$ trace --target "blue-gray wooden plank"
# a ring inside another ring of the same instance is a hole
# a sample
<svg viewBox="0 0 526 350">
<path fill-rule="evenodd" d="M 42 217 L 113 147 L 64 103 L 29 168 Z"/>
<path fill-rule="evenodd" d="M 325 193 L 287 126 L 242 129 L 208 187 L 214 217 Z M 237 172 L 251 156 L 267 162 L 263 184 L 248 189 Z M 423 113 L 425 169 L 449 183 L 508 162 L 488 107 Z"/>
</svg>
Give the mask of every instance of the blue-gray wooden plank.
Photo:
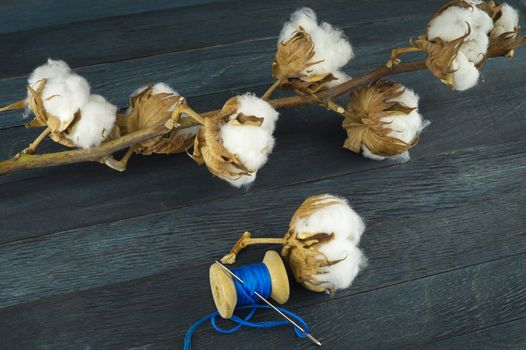
<svg viewBox="0 0 526 350">
<path fill-rule="evenodd" d="M 329 349 L 420 349 L 422 345 L 520 318 L 526 317 L 526 286 L 524 282 L 526 263 L 526 253 L 512 256 L 454 270 L 350 296 L 331 298 L 327 295 L 308 292 L 294 284 L 291 295 L 302 298 L 308 293 L 315 299 L 309 307 L 294 307 L 294 300 L 286 306 L 301 315 Z M 203 281 L 203 276 L 207 276 L 208 264 L 189 270 L 184 269 L 96 289 L 59 296 L 0 310 L 0 327 L 5 331 L 0 341 L 4 348 L 31 349 L 40 348 L 63 349 L 96 348 L 172 349 L 182 347 L 184 334 L 193 322 L 214 309 L 207 283 Z M 289 327 L 267 330 L 244 329 L 232 335 L 222 335 L 213 331 L 207 324 L 195 333 L 194 349 L 245 349 L 249 343 L 251 349 L 310 349 L 313 345 L 305 340 L 297 340 Z M 276 315 L 267 313 L 265 319 L 274 319 Z"/>
<path fill-rule="evenodd" d="M 265 2 L 237 0 L 226 4 L 213 2 L 201 5 L 78 22 L 72 25 L 65 24 L 10 33 L 0 33 L 0 41 L 3 49 L 0 53 L 0 78 L 29 73 L 32 69 L 50 56 L 64 59 L 74 67 L 103 63 L 218 45 L 278 36 L 282 24 L 297 7 L 309 6 L 317 10 L 320 18 L 340 26 L 352 25 L 363 30 L 362 26 L 374 22 L 390 22 L 393 26 L 412 18 L 420 18 L 424 23 L 430 14 L 430 7 L 440 8 L 442 0 L 425 1 L 405 0 L 398 1 L 398 6 L 388 6 L 390 0 L 379 0 L 360 2 L 350 6 L 347 0 L 333 0 L 330 7 L 316 0 L 298 0 L 288 1 L 270 0 Z M 416 36 L 422 32 L 424 26 L 419 26 L 412 35 Z"/>
<path fill-rule="evenodd" d="M 26 240 L 0 246 L 0 265 L 5 267 L 0 272 L 0 308 L 54 295 L 140 278 L 172 269 L 204 264 L 221 253 L 226 253 L 244 229 L 255 230 L 256 236 L 267 232 L 277 237 L 287 230 L 287 224 L 295 209 L 305 196 L 330 191 L 348 197 L 357 211 L 363 215 L 369 228 L 363 242 L 371 263 L 363 289 L 372 289 L 414 278 L 526 251 L 526 217 L 521 215 L 526 203 L 526 167 L 520 161 L 526 141 L 459 152 L 453 158 L 448 154 L 425 158 L 402 165 L 397 165 L 316 181 L 193 205 L 188 207 Z M 68 216 L 57 212 L 56 217 L 62 220 Z M 504 223 L 499 219 L 504 212 L 508 215 Z M 123 206 L 133 206 L 134 202 L 126 201 Z M 359 286 L 348 292 L 361 291 Z M 497 230 L 499 235 L 487 235 Z"/>
<path fill-rule="evenodd" d="M 208 200 L 233 196 L 240 193 L 227 184 L 211 176 L 204 167 L 199 167 L 183 153 L 178 155 L 137 157 L 131 159 L 126 173 L 117 173 L 97 163 L 37 170 L 1 177 L 0 194 L 3 199 L 3 215 L 0 219 L 0 242 L 10 241 L 162 210 L 173 209 Z M 521 113 L 526 103 L 521 97 L 524 93 L 524 87 L 502 91 L 499 87 L 505 80 L 494 80 L 495 90 L 488 84 L 461 96 L 456 95 L 425 72 L 403 78 L 421 94 L 422 114 L 433 122 L 423 135 L 420 144 L 412 150 L 413 160 L 487 144 L 498 144 L 522 137 L 526 121 Z M 283 112 L 276 131 L 277 145 L 267 165 L 260 171 L 252 192 L 271 187 L 283 187 L 293 183 L 303 182 L 376 168 L 380 170 L 388 164 L 365 159 L 341 147 L 346 134 L 340 126 L 341 117 L 316 107 L 307 107 Z M 5 143 L 10 146 L 3 151 L 10 154 L 26 146 L 28 129 L 3 130 Z M 510 86 L 515 78 L 524 81 L 524 74 L 517 74 L 511 69 L 496 71 L 508 79 Z M 35 212 L 31 209 L 36 205 L 36 201 L 48 202 Z M 65 220 L 54 214 L 58 212 L 75 219 Z M 32 212 L 32 220 L 23 220 L 27 212 Z M 143 185 L 136 189 L 137 182 Z"/>
<path fill-rule="evenodd" d="M 0 33 L 13 32 L 37 28 L 41 28 L 61 24 L 72 24 L 81 21 L 155 11 L 220 1 L 221 0 L 151 0 L 147 1 L 141 0 L 77 0 L 73 1 L 67 0 L 5 0 L 0 3 Z"/>
<path fill-rule="evenodd" d="M 493 350 L 497 349 L 502 350 L 522 350 L 526 348 L 526 318 L 521 318 L 516 320 L 505 322 L 476 331 L 448 338 L 444 340 L 421 346 L 417 349 L 422 350 Z"/>
<path fill-rule="evenodd" d="M 180 156 L 135 157 L 126 174 L 116 174 L 96 164 L 85 164 L 1 177 L 3 243 L 0 248 L 6 270 L 0 281 L 3 307 L 0 311 L 0 347 L 21 349 L 98 347 L 179 348 L 186 326 L 213 307 L 206 282 L 209 260 L 223 253 L 245 228 L 257 233 L 282 232 L 294 207 L 307 195 L 320 192 L 336 192 L 350 197 L 356 209 L 366 217 L 369 228 L 362 244 L 372 263 L 351 289 L 330 300 L 294 285 L 290 307 L 304 315 L 322 333 L 343 341 L 327 344 L 332 348 L 421 348 L 430 344 L 457 344 L 451 336 L 463 337 L 497 325 L 511 324 L 499 329 L 514 335 L 511 321 L 525 317 L 524 218 L 524 77 L 523 58 L 513 61 L 497 60 L 484 67 L 486 84 L 462 94 L 452 94 L 425 71 L 400 78 L 422 95 L 422 113 L 434 122 L 413 154 L 412 163 L 399 165 L 365 160 L 339 148 L 344 136 L 339 117 L 310 107 L 284 112 L 278 127 L 278 147 L 255 185 L 247 194 L 230 188 Z M 183 78 L 171 81 L 193 90 L 191 101 L 201 110 L 219 106 L 234 90 L 257 89 L 269 81 L 269 73 L 260 68 L 271 60 L 276 30 L 266 38 L 262 29 L 246 30 L 247 43 L 234 36 L 231 44 L 175 54 L 83 68 L 87 70 L 104 68 L 95 80 L 96 91 L 106 91 L 125 101 L 125 90 L 149 77 L 160 77 L 161 66 L 176 75 L 175 65 L 186 67 Z M 384 61 L 391 47 L 404 45 L 411 34 L 418 34 L 433 4 L 377 2 L 343 6 L 337 2 L 323 9 L 324 18 L 345 26 L 359 54 L 349 69 L 353 76 Z M 199 334 L 198 345 L 235 348 L 243 344 L 257 344 L 262 348 L 297 346 L 289 330 L 258 332 L 244 331 L 234 337 L 217 337 L 206 329 Z M 255 61 L 229 67 L 213 81 L 195 71 L 207 66 L 223 65 L 233 58 L 248 60 L 247 47 L 261 53 Z M 15 128 L 0 132 L 6 145 L 0 152 L 6 155 L 25 146 L 32 131 Z M 76 36 L 93 23 L 123 23 L 125 17 L 135 22 L 139 15 L 80 22 Z M 0 80 L 7 90 L 23 89 L 23 77 Z M 259 260 L 264 248 L 255 248 L 240 257 L 243 262 Z M 278 8 L 272 26 L 278 27 L 293 2 Z M 116 69 L 127 83 L 104 79 Z M 149 12 L 147 18 L 164 18 L 164 11 Z M 184 40 L 171 46 L 173 51 L 184 51 Z M 192 61 L 204 59 L 209 60 L 192 71 Z M 39 51 L 46 42 L 29 44 L 29 49 Z M 44 30 L 47 34 L 64 30 L 61 25 Z M 159 28 L 152 24 L 141 40 Z M 126 80 L 130 71 L 143 76 Z M 16 64 L 7 76 L 16 77 Z M 192 75 L 205 84 L 192 82 Z M 87 33 L 90 39 L 100 34 Z"/>
</svg>

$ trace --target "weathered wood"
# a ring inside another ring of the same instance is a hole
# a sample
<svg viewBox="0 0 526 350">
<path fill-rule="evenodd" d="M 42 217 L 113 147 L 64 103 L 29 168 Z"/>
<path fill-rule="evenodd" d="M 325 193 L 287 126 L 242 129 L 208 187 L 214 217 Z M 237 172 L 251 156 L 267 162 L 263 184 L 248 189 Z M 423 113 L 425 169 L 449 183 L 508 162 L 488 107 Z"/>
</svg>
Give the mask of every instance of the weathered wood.
<svg viewBox="0 0 526 350">
<path fill-rule="evenodd" d="M 302 315 L 328 349 L 521 349 L 526 346 L 523 334 L 526 311 L 526 275 L 524 130 L 525 50 L 519 50 L 514 60 L 495 59 L 482 69 L 484 83 L 464 93 L 453 93 L 426 72 L 401 76 L 400 80 L 421 95 L 421 113 L 433 122 L 407 164 L 369 161 L 340 148 L 344 138 L 340 116 L 311 107 L 283 112 L 277 130 L 277 147 L 250 192 L 236 190 L 214 178 L 184 155 L 133 157 L 126 173 L 120 174 L 96 164 L 83 164 L 0 177 L 0 349 L 67 349 L 102 348 L 167 349 L 181 348 L 184 332 L 196 320 L 215 309 L 207 281 L 209 264 L 226 252 L 245 229 L 253 230 L 255 236 L 282 235 L 295 208 L 308 195 L 330 191 L 347 197 L 369 226 L 361 243 L 371 265 L 359 275 L 351 289 L 337 293 L 335 298 L 309 292 L 294 283 L 288 307 Z M 217 108 L 232 94 L 253 89 L 260 94 L 271 81 L 269 68 L 279 27 L 293 9 L 301 5 L 314 6 L 321 19 L 343 26 L 358 54 L 346 71 L 356 76 L 383 63 L 393 46 L 402 46 L 419 33 L 429 15 L 444 2 L 436 0 L 430 2 L 373 0 L 361 3 L 339 0 L 322 4 L 317 1 L 263 2 L 197 0 L 145 2 L 113 0 L 106 11 L 100 11 L 103 2 L 95 0 L 83 11 L 84 0 L 71 4 L 65 0 L 0 3 L 0 33 L 3 48 L 0 78 L 0 105 L 24 93 L 25 74 L 49 55 L 69 59 L 93 83 L 93 90 L 124 106 L 129 92 L 144 82 L 166 80 L 186 96 L 197 111 Z M 311 348 L 311 343 L 296 340 L 291 329 L 245 330 L 230 336 L 217 335 L 207 325 L 196 334 L 195 348 Z M 26 146 L 35 131 L 14 127 L 23 123 L 18 114 L 0 115 L 1 138 L 0 157 L 5 158 Z M 268 246 L 250 248 L 240 255 L 240 264 L 259 262 Z M 10 11 L 23 8 L 28 16 L 43 15 L 35 21 L 18 20 Z M 44 15 L 63 3 L 63 12 L 51 18 Z M 61 148 L 48 142 L 41 151 Z M 275 314 L 265 313 L 261 318 L 275 318 Z"/>
<path fill-rule="evenodd" d="M 45 169 L 20 175 L 16 174 L 0 178 L 0 195 L 2 199 L 3 213 L 0 218 L 0 243 L 87 225 L 158 211 L 177 208 L 201 201 L 231 196 L 240 192 L 219 180 L 212 177 L 204 167 L 198 167 L 184 154 L 168 156 L 133 157 L 126 173 L 117 173 L 99 164 L 84 164 L 72 165 L 65 168 Z M 366 169 L 386 167 L 388 163 L 368 160 L 341 148 L 345 135 L 340 126 L 341 118 L 337 115 L 310 107 L 285 112 L 278 123 L 276 135 L 277 145 L 267 165 L 259 172 L 253 191 L 334 176 L 345 173 L 357 173 Z M 457 97 L 447 101 L 438 101 L 432 96 L 436 88 L 442 88 L 439 82 L 433 81 L 422 89 L 422 111 L 433 123 L 425 132 L 420 143 L 412 152 L 414 159 L 459 150 L 489 143 L 499 143 L 522 137 L 525 120 L 517 107 L 525 102 L 521 99 L 523 89 L 505 91 L 495 90 L 491 99 L 475 96 Z M 21 136 L 8 137 L 3 141 L 11 146 L 5 151 L 12 152 L 28 146 Z M 47 203 L 37 211 L 32 210 L 35 204 L 35 193 Z M 13 134 L 18 135 L 29 130 L 4 130 L 3 135 Z M 505 116 L 506 123 L 496 120 L 495 115 Z M 64 220 L 56 215 L 57 211 L 71 220 Z M 26 220 L 27 212 L 32 212 L 32 220 Z M 406 77 L 408 81 L 419 77 Z M 48 150 L 44 145 L 42 152 Z"/>
<path fill-rule="evenodd" d="M 242 92 L 251 91 L 254 87 L 272 83 L 270 68 L 275 48 L 276 38 L 267 39 L 173 53 L 169 54 L 84 67 L 76 70 L 91 83 L 93 91 L 110 99 L 119 106 L 127 106 L 129 95 L 138 87 L 150 82 L 165 81 L 171 84 L 184 96 L 189 97 L 234 90 Z M 388 22 L 372 23 L 359 28 L 352 27 L 345 30 L 351 39 L 357 56 L 345 69 L 353 76 L 361 75 L 385 63 L 393 46 L 405 46 L 426 21 L 417 17 L 409 20 L 399 30 L 391 31 L 392 23 Z M 506 87 L 511 88 L 524 85 L 523 76 L 514 73 L 525 68 L 526 50 L 519 50 L 513 60 L 495 59 L 488 62 L 482 69 L 486 83 L 474 89 L 479 91 L 485 86 L 495 87 L 499 81 L 506 82 Z M 26 75 L 13 78 L 0 80 L 0 105 L 6 105 L 23 97 L 26 93 Z M 0 114 L 0 128 L 12 127 L 27 123 L 19 111 Z M 444 86 L 438 89 L 444 99 L 458 96 Z M 204 111 L 220 107 L 220 103 L 203 106 Z M 420 76 L 419 82 L 424 76 L 429 82 L 435 79 L 429 74 Z M 381 38 L 377 38 L 376 32 L 386 32 Z"/>
<path fill-rule="evenodd" d="M 94 91 L 107 97 L 120 106 L 127 106 L 129 96 L 136 88 L 150 82 L 165 81 L 171 84 L 183 95 L 189 97 L 246 88 L 272 83 L 271 67 L 276 45 L 276 37 L 268 39 L 230 44 L 174 53 L 79 68 L 78 73 L 86 77 L 91 84 Z M 348 67 L 353 73 L 358 72 L 364 73 L 385 63 L 389 54 L 389 49 L 397 42 L 408 41 L 415 28 L 421 27 L 422 23 L 414 20 L 406 24 L 404 29 L 385 36 L 380 40 L 373 40 L 374 31 L 386 32 L 392 23 L 374 23 L 352 42 L 359 47 L 357 57 Z M 0 105 L 7 104 L 22 97 L 25 93 L 27 76 L 0 80 Z M 20 112 L 0 113 L 0 127 L 10 127 L 25 123 Z M 349 35 L 353 34 L 350 29 L 346 29 Z M 520 53 L 517 61 L 520 61 Z"/>
<path fill-rule="evenodd" d="M 452 337 L 445 340 L 434 343 L 421 346 L 417 349 L 426 350 L 492 350 L 496 349 L 517 350 L 521 350 L 526 348 L 526 334 L 524 331 L 526 328 L 526 318 L 522 318 L 514 321 L 507 322 L 494 326 L 473 332 Z"/>
<path fill-rule="evenodd" d="M 297 0 L 284 2 L 276 0 L 262 2 L 230 1 L 228 6 L 215 2 L 194 6 L 140 13 L 124 16 L 83 21 L 71 25 L 65 24 L 10 33 L 0 33 L 0 42 L 4 44 L 0 59 L 3 63 L 0 72 L 2 78 L 27 73 L 48 57 L 59 57 L 67 61 L 74 67 L 148 56 L 242 41 L 273 37 L 277 37 L 282 24 L 295 9 L 304 6 L 313 7 L 322 19 L 341 26 L 353 25 L 366 32 L 368 22 L 389 21 L 393 24 L 412 18 L 420 18 L 422 22 L 444 3 L 440 0 L 426 1 L 402 0 L 395 6 L 388 6 L 389 0 L 357 2 L 350 11 L 348 2 L 344 0 L 331 1 L 331 6 L 325 6 L 314 0 Z M 420 33 L 420 28 L 415 28 L 414 36 Z"/>
<path fill-rule="evenodd" d="M 220 0 L 154 0 L 146 2 L 141 0 L 113 0 L 109 3 L 104 0 L 78 0 L 74 1 L 62 0 L 49 0 L 45 1 L 33 0 L 22 0 L 24 1 L 11 0 L 0 2 L 0 32 L 13 32 L 36 28 L 41 28 L 61 24 L 72 24 L 82 21 L 154 11 L 206 3 Z"/>
<path fill-rule="evenodd" d="M 287 307 L 300 314 L 320 337 L 326 347 L 332 349 L 364 348 L 385 349 L 408 348 L 454 336 L 526 316 L 526 290 L 523 282 L 526 265 L 526 253 L 418 279 L 356 295 L 331 299 L 327 295 L 308 292 L 295 285 L 292 294 L 312 295 L 313 303 L 308 307 L 299 307 L 294 300 Z M 126 348 L 143 346 L 148 349 L 181 348 L 186 329 L 196 320 L 214 309 L 206 283 L 202 283 L 207 274 L 208 266 L 202 266 L 184 275 L 185 270 L 171 272 L 121 284 L 54 297 L 2 310 L 0 314 L 0 328 L 4 330 L 1 343 L 5 348 L 32 349 L 36 347 L 70 349 L 90 347 Z M 194 341 L 195 349 L 206 349 L 213 346 L 223 348 L 237 348 L 242 344 L 250 344 L 253 349 L 285 348 L 311 348 L 311 343 L 295 339 L 291 329 L 283 328 L 271 330 L 242 330 L 234 335 L 227 336 L 214 333 L 208 325 L 197 332 Z M 274 314 L 266 313 L 265 318 L 275 318 Z M 165 344 L 158 347 L 154 343 Z"/>
<path fill-rule="evenodd" d="M 369 228 L 364 239 L 364 248 L 373 263 L 371 272 L 361 279 L 368 289 L 449 269 L 526 251 L 524 236 L 525 217 L 520 215 L 525 204 L 526 186 L 523 180 L 526 170 L 520 161 L 524 142 L 516 144 L 481 148 L 467 152 L 425 158 L 405 164 L 317 181 L 214 201 L 126 220 L 107 223 L 0 246 L 0 265 L 5 267 L 0 271 L 0 306 L 8 306 L 52 295 L 71 292 L 134 279 L 193 264 L 203 264 L 226 253 L 245 229 L 252 231 L 255 237 L 272 235 L 278 237 L 286 232 L 290 218 L 297 207 L 307 196 L 328 191 L 348 197 L 356 211 L 363 215 Z M 65 220 L 59 213 L 44 221 Z M 260 257 L 251 247 L 252 254 L 242 253 L 241 258 L 246 255 Z M 500 213 L 507 213 L 507 219 L 502 221 Z M 141 200 L 149 200 L 144 193 Z"/>
</svg>

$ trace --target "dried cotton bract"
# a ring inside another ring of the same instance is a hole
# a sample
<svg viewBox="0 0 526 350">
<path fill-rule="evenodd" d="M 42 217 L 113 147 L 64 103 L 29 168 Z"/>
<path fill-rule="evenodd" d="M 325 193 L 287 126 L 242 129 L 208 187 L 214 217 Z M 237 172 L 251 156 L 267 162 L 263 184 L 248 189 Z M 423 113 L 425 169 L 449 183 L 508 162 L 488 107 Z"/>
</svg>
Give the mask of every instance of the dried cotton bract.
<svg viewBox="0 0 526 350">
<path fill-rule="evenodd" d="M 130 102 L 130 107 L 125 115 L 119 117 L 119 123 L 123 132 L 129 133 L 156 126 L 171 119 L 177 120 L 182 117 L 185 113 L 178 113 L 178 108 L 185 104 L 184 99 L 173 89 L 167 84 L 161 82 L 154 85 L 144 86 L 138 89 L 131 95 Z M 194 138 L 200 126 L 195 126 L 184 129 L 174 129 L 169 133 L 143 141 L 135 146 L 135 153 L 148 155 L 153 153 L 164 154 L 168 154 L 184 152 L 192 145 Z"/>
<path fill-rule="evenodd" d="M 487 13 L 476 6 L 475 2 L 454 0 L 445 6 L 433 16 L 427 25 L 426 35 L 420 37 L 413 42 L 413 46 L 427 52 L 426 64 L 433 74 L 446 84 L 460 91 L 468 89 L 476 85 L 479 77 L 478 64 L 483 61 L 487 53 L 489 42 L 488 35 L 493 27 L 493 21 Z"/>
<path fill-rule="evenodd" d="M 336 85 L 350 79 L 341 69 L 354 56 L 352 48 L 342 31 L 325 22 L 319 24 L 313 10 L 309 8 L 302 8 L 292 14 L 289 22 L 285 23 L 279 36 L 277 52 L 273 65 L 273 76 L 277 79 L 281 79 L 299 90 L 314 93 L 322 88 Z"/>
<path fill-rule="evenodd" d="M 418 142 L 419 134 L 428 123 L 424 121 L 418 110 L 418 96 L 411 90 L 396 82 L 381 80 L 367 87 L 354 89 L 352 92 L 344 122 L 342 124 L 348 135 L 343 147 L 357 153 L 362 151 L 364 156 L 378 160 L 386 158 L 394 158 L 404 161 L 409 159 L 408 150 Z"/>
<path fill-rule="evenodd" d="M 308 289 L 317 292 L 327 292 L 332 293 L 337 290 L 348 288 L 358 273 L 366 265 L 366 260 L 362 252 L 357 246 L 363 233 L 365 226 L 359 215 L 351 208 L 346 200 L 327 194 L 310 197 L 303 202 L 292 218 L 282 251 L 282 255 L 286 258 L 296 280 Z"/>
<path fill-rule="evenodd" d="M 71 147 L 75 146 L 83 148 L 89 148 L 98 145 L 108 138 L 114 131 L 117 108 L 99 95 L 90 95 L 90 87 L 86 79 L 73 72 L 65 62 L 49 59 L 47 63 L 35 69 L 28 80 L 28 95 L 26 102 L 28 109 L 34 113 L 35 117 L 27 126 L 32 127 L 40 127 L 47 126 L 51 131 L 50 137 L 57 142 Z"/>
<path fill-rule="evenodd" d="M 273 131 L 279 114 L 270 104 L 252 94 L 247 94 L 235 97 L 226 102 L 221 111 L 213 117 L 204 119 L 204 124 L 195 139 L 193 157 L 199 164 L 205 164 L 212 173 L 236 187 L 250 184 L 255 180 L 258 169 L 264 165 L 274 145 Z"/>
</svg>

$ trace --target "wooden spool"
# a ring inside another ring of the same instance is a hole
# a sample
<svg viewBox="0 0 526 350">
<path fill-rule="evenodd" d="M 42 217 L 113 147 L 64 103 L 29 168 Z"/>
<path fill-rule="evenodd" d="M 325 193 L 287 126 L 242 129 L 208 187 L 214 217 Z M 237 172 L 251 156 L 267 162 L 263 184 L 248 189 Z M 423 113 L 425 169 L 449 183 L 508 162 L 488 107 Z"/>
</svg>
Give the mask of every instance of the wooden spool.
<svg viewBox="0 0 526 350">
<path fill-rule="evenodd" d="M 215 263 L 210 267 L 209 273 L 211 290 L 216 307 L 219 313 L 223 318 L 228 319 L 232 317 L 235 308 L 237 304 L 237 297 L 235 285 L 233 279 L 228 273 L 223 270 L 219 264 Z M 271 279 L 272 291 L 270 297 L 278 303 L 283 305 L 288 299 L 290 294 L 290 290 L 287 272 L 280 256 L 276 251 L 271 250 L 266 252 L 263 261 L 269 271 Z"/>
</svg>

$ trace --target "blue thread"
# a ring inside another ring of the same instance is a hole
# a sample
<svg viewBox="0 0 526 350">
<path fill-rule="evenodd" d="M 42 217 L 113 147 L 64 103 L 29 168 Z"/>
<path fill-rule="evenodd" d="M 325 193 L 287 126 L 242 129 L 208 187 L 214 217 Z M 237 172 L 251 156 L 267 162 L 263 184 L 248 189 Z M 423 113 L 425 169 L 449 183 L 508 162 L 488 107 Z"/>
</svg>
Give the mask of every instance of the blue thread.
<svg viewBox="0 0 526 350">
<path fill-rule="evenodd" d="M 267 299 L 271 293 L 271 283 L 270 274 L 265 264 L 261 263 L 260 264 L 250 265 L 233 270 L 233 272 L 245 282 L 245 285 L 234 279 L 234 281 L 238 300 L 236 310 L 251 309 L 247 315 L 243 318 L 233 315 L 230 320 L 238 324 L 228 329 L 224 329 L 218 326 L 216 322 L 216 317 L 220 315 L 217 311 L 208 315 L 194 323 L 186 333 L 184 341 L 184 350 L 191 350 L 191 339 L 194 332 L 204 323 L 209 320 L 216 331 L 223 334 L 232 334 L 243 326 L 255 328 L 269 328 L 287 325 L 291 325 L 285 320 L 274 321 L 250 322 L 257 309 L 271 309 L 266 305 L 258 305 L 259 298 L 252 293 L 256 291 Z M 293 318 L 309 333 L 309 330 L 305 322 L 297 315 L 285 309 L 277 307 L 280 311 Z M 296 334 L 300 339 L 306 336 L 294 326 L 293 328 Z"/>
</svg>

